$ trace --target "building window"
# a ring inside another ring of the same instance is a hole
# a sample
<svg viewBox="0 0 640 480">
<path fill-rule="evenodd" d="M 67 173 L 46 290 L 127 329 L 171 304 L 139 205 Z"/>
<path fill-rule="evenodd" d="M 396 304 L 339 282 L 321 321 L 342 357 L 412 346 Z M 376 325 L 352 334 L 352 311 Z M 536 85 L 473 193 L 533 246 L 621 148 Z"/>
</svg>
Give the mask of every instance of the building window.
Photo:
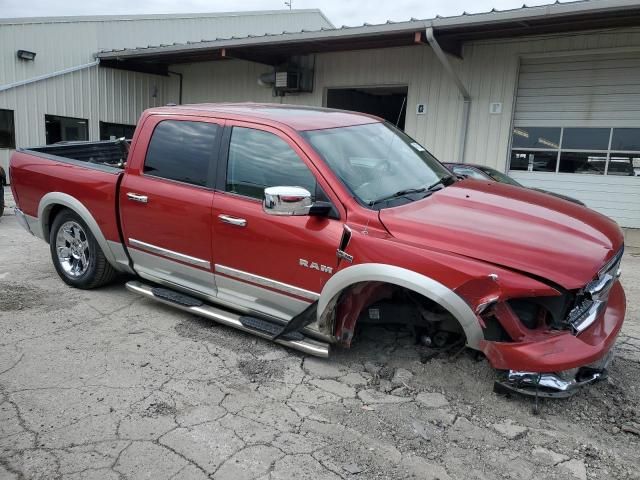
<svg viewBox="0 0 640 480">
<path fill-rule="evenodd" d="M 7 148 L 11 149 L 15 148 L 15 137 L 14 116 L 14 112 L 11 110 L 6 110 L 0 109 L 0 148 Z"/>
<path fill-rule="evenodd" d="M 526 171 L 625 176 L 640 176 L 640 128 L 619 128 L 517 127 L 513 130 L 510 171 Z"/>
<path fill-rule="evenodd" d="M 60 142 L 83 141 L 88 140 L 88 119 L 66 117 L 51 115 L 45 115 L 45 122 L 46 144 L 52 144 Z"/>
<path fill-rule="evenodd" d="M 100 122 L 100 140 L 111 140 L 121 138 L 132 139 L 135 129 L 135 125 L 121 124 L 105 122 Z"/>
<path fill-rule="evenodd" d="M 199 186 L 208 186 L 210 168 L 214 159 L 216 139 L 220 132 L 220 128 L 218 124 L 202 122 L 165 120 L 159 123 L 155 128 L 147 150 L 144 167 L 144 174 Z"/>
</svg>

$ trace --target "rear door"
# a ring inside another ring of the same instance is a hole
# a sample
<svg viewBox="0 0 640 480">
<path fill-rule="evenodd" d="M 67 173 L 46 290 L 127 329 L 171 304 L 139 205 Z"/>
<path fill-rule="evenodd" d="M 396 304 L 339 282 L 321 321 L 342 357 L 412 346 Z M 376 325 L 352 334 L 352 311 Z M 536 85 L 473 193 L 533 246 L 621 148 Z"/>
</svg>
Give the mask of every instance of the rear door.
<svg viewBox="0 0 640 480">
<path fill-rule="evenodd" d="M 213 206 L 215 275 L 219 299 L 249 309 L 286 320 L 299 313 L 319 298 L 319 293 L 338 265 L 336 253 L 343 231 L 344 214 L 336 198 L 303 151 L 292 139 L 279 130 L 267 126 L 228 120 L 223 148 L 227 161 L 221 157 Z M 264 212 L 262 206 L 264 188 L 273 186 L 295 186 L 307 188 L 316 198 L 334 203 L 337 218 L 302 216 L 273 216 Z"/>
<path fill-rule="evenodd" d="M 144 278 L 213 297 L 216 292 L 212 268 L 212 239 L 211 222 L 215 166 L 224 124 L 222 120 L 204 118 L 151 116 L 147 119 L 136 142 L 130 158 L 131 163 L 121 185 L 119 201 L 124 239 L 137 273 Z"/>
</svg>

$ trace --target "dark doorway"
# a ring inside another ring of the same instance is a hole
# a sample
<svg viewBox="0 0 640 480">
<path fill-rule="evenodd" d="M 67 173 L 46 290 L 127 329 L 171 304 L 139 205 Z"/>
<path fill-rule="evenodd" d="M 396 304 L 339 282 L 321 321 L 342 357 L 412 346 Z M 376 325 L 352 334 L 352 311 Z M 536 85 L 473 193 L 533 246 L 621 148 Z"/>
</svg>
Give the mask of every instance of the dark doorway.
<svg viewBox="0 0 640 480">
<path fill-rule="evenodd" d="M 367 87 L 345 88 L 332 88 L 327 90 L 327 107 L 361 112 L 375 115 L 382 118 L 404 130 L 406 114 L 408 87 L 404 86 L 388 87 Z"/>
</svg>

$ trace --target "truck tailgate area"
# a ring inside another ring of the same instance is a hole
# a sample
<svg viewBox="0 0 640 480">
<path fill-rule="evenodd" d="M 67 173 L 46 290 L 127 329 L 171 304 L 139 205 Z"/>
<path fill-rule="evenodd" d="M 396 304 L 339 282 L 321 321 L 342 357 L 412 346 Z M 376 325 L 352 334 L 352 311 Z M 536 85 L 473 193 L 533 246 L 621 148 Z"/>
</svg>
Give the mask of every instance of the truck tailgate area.
<svg viewBox="0 0 640 480">
<path fill-rule="evenodd" d="M 33 150 L 18 150 L 12 155 L 10 167 L 11 186 L 17 207 L 27 216 L 37 218 L 44 213 L 40 205 L 45 195 L 62 197 L 69 196 L 79 201 L 89 212 L 96 221 L 107 240 L 119 242 L 117 211 L 117 187 L 120 176 L 124 173 L 122 169 L 99 163 L 92 163 L 70 158 L 56 156 Z M 44 236 L 46 241 L 48 227 L 44 224 Z"/>
</svg>

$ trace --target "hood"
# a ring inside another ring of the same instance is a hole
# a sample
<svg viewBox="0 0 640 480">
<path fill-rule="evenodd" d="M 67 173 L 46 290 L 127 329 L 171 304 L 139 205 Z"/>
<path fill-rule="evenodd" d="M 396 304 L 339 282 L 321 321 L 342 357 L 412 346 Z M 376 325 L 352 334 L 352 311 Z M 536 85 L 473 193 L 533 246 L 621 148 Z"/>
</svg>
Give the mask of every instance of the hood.
<svg viewBox="0 0 640 480">
<path fill-rule="evenodd" d="M 559 198 L 584 206 L 586 206 L 583 202 L 579 200 L 569 196 L 546 190 L 538 188 L 532 188 L 533 190 L 558 197 Z"/>
<path fill-rule="evenodd" d="M 587 208 L 532 190 L 494 182 L 466 179 L 438 191 L 429 197 L 399 207 L 384 209 L 379 212 L 381 221 L 392 235 L 398 239 L 415 245 L 459 254 L 544 278 L 567 289 L 581 289 L 623 245 L 623 234 L 615 222 Z"/>
</svg>

